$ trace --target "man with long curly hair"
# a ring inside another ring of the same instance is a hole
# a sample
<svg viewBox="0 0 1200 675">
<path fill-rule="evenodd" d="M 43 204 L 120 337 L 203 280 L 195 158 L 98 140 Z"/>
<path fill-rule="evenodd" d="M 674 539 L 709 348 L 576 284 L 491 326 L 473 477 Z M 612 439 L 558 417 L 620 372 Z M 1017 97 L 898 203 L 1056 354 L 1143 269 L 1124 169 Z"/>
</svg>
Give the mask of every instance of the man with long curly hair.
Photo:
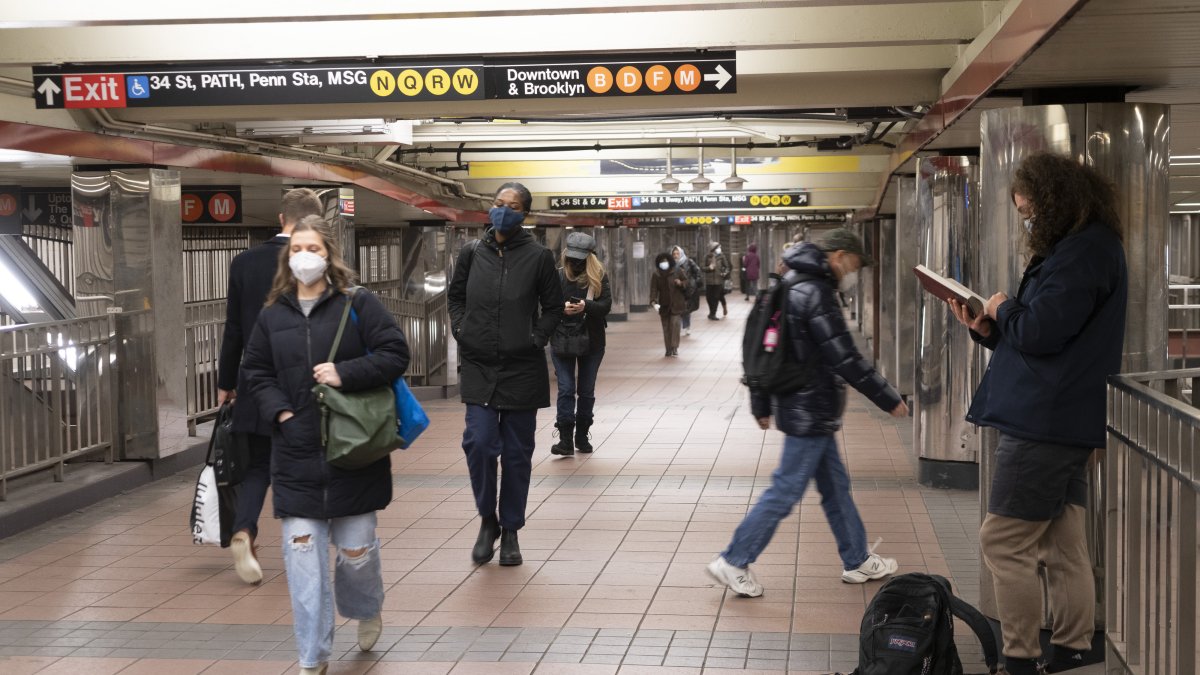
<svg viewBox="0 0 1200 675">
<path fill-rule="evenodd" d="M 965 306 L 950 303 L 957 319 L 970 328 L 973 339 L 993 351 L 991 361 L 971 404 L 966 420 L 1000 432 L 988 510 L 980 531 L 981 550 L 993 577 L 1008 673 L 1015 675 L 1062 671 L 1100 661 L 1103 657 L 1091 650 L 1094 627 L 1094 581 L 1085 539 L 1086 467 L 1092 451 L 1105 445 L 1106 378 L 1120 370 L 1127 299 L 1127 273 L 1114 186 L 1096 172 L 1068 158 L 1039 153 L 1026 159 L 1018 169 L 1010 194 L 1023 223 L 1030 257 L 1015 298 L 997 292 L 987 302 L 983 316 L 973 317 Z M 1038 561 L 1046 563 L 1052 625 L 1052 656 L 1044 660 L 1039 641 L 1043 613 Z"/>
</svg>

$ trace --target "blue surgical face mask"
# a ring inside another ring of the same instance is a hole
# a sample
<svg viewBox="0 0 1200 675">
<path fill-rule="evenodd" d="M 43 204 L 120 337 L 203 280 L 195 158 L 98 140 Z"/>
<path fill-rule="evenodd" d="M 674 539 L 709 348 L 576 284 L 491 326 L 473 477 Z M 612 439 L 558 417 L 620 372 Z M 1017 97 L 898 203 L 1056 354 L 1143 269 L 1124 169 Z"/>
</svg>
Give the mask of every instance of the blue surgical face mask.
<svg viewBox="0 0 1200 675">
<path fill-rule="evenodd" d="M 497 206 L 490 209 L 489 214 L 489 218 L 493 226 L 498 233 L 506 236 L 512 233 L 521 225 L 525 218 L 524 214 L 507 206 Z"/>
</svg>

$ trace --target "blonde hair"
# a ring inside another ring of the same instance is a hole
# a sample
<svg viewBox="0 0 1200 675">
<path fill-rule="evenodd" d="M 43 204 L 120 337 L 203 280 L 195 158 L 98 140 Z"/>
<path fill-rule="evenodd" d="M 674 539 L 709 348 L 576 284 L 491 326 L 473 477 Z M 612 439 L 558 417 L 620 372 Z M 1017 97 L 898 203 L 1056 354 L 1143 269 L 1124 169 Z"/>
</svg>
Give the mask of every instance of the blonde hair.
<svg viewBox="0 0 1200 675">
<path fill-rule="evenodd" d="M 572 271 L 565 248 L 560 258 L 560 264 L 567 280 L 582 286 L 587 286 L 591 292 L 593 298 L 600 298 L 602 286 L 602 280 L 605 275 L 605 267 L 594 254 L 589 253 L 586 259 L 586 270 L 579 281 Z M 578 283 L 585 280 L 587 283 Z"/>
<path fill-rule="evenodd" d="M 345 293 L 354 285 L 356 274 L 345 263 L 341 254 L 341 247 L 334 234 L 332 226 L 320 216 L 310 215 L 300 220 L 293 229 L 292 236 L 305 231 L 312 231 L 320 235 L 328 257 L 326 276 L 330 285 L 335 291 Z M 271 306 L 281 295 L 296 293 L 297 283 L 289 265 L 290 246 L 284 246 L 280 253 L 272 287 L 263 306 Z"/>
</svg>

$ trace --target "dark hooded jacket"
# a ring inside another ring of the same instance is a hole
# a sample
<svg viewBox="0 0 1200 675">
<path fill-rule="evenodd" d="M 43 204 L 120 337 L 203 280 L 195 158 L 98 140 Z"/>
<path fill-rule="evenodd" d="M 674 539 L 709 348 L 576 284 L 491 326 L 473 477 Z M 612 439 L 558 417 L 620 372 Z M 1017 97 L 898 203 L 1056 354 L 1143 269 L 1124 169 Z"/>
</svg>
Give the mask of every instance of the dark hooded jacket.
<svg viewBox="0 0 1200 675">
<path fill-rule="evenodd" d="M 458 343 L 461 400 L 465 403 L 486 406 L 502 410 L 529 410 L 550 406 L 549 377 L 544 349 L 563 314 L 564 298 L 553 254 L 522 228 L 501 244 L 496 240 L 494 230 L 489 228 L 481 239 L 466 245 L 460 253 L 447 297 L 452 331 Z"/>
<path fill-rule="evenodd" d="M 757 250 L 757 244 L 750 244 L 747 248 L 747 252 L 742 259 L 742 265 L 745 272 L 746 279 L 751 282 L 757 282 L 760 274 L 760 259 Z"/>
<path fill-rule="evenodd" d="M 584 321 L 587 329 L 589 350 L 592 355 L 601 352 L 606 348 L 606 337 L 607 315 L 611 312 L 612 296 L 608 274 L 603 275 L 601 282 L 601 292 L 597 298 L 587 299 L 587 290 L 586 276 L 579 276 L 574 283 L 567 279 L 564 269 L 559 271 L 564 300 L 574 297 L 579 297 L 585 300 L 585 309 L 583 315 L 567 316 L 564 311 L 562 322 L 571 322 Z M 584 281 L 583 285 L 578 285 L 578 281 Z"/>
<path fill-rule="evenodd" d="M 273 429 L 271 471 L 275 516 L 327 519 L 357 515 L 386 508 L 393 497 L 390 459 L 386 457 L 366 467 L 354 470 L 343 470 L 328 464 L 321 441 L 319 409 L 312 393 L 314 366 L 327 361 L 348 297 L 342 292 L 326 291 L 306 318 L 293 294 L 285 295 L 261 311 L 243 357 L 242 376 L 257 401 L 262 419 L 269 421 Z M 409 350 L 402 332 L 381 302 L 370 292 L 360 288 L 352 302 L 358 323 L 348 322 L 334 360 L 341 383 L 342 392 L 360 391 L 388 385 L 403 374 L 409 362 Z M 290 410 L 295 414 L 281 425 L 275 422 L 281 412 Z"/>
<path fill-rule="evenodd" d="M 688 277 L 669 255 L 659 256 L 670 264 L 668 269 L 664 271 L 657 268 L 658 258 L 650 281 L 650 304 L 659 304 L 659 316 L 676 315 L 681 315 L 688 312 L 688 296 L 694 290 Z M 674 282 L 683 281 L 682 285 Z"/>
<path fill-rule="evenodd" d="M 849 383 L 879 408 L 891 412 L 901 401 L 900 396 L 858 351 L 846 325 L 836 294 L 836 283 L 826 255 L 814 244 L 804 243 L 786 250 L 783 259 L 790 269 L 782 283 L 799 274 L 811 275 L 818 278 L 803 280 L 792 286 L 788 295 L 786 313 L 793 352 L 800 363 L 813 363 L 811 379 L 805 387 L 790 395 L 773 397 L 761 391 L 751 391 L 752 412 L 758 419 L 773 414 L 777 428 L 790 436 L 828 435 L 840 429 L 845 403 L 845 384 Z"/>
<path fill-rule="evenodd" d="M 687 256 L 686 251 L 680 246 L 673 247 L 681 252 L 680 258 L 676 263 L 689 279 L 690 284 L 687 296 L 687 313 L 699 310 L 701 296 L 704 285 L 703 274 L 699 266 L 694 260 Z"/>
<path fill-rule="evenodd" d="M 1045 257 L 1035 257 L 1026 268 L 1017 295 L 998 306 L 995 328 L 986 340 L 973 332 L 972 337 L 993 351 L 990 362 L 972 401 L 966 420 L 1026 440 L 1096 449 L 1106 445 L 1106 377 L 1120 371 L 1127 300 L 1127 270 L 1122 242 L 1112 230 L 1095 223 L 1062 239 Z"/>
</svg>

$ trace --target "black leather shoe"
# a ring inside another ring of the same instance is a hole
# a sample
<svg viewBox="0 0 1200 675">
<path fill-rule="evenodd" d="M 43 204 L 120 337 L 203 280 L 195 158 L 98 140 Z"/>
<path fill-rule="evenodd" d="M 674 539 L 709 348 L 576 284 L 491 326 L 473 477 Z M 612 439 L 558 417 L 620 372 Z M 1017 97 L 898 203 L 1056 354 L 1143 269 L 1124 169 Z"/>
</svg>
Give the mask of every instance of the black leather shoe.
<svg viewBox="0 0 1200 675">
<path fill-rule="evenodd" d="M 502 533 L 501 537 L 499 565 L 504 566 L 520 566 L 523 562 L 518 541 L 517 531 L 505 529 Z"/>
<path fill-rule="evenodd" d="M 495 543 L 501 534 L 501 529 L 496 516 L 482 517 L 479 535 L 472 551 L 472 560 L 477 564 L 484 564 L 493 559 L 495 552 Z"/>
</svg>

